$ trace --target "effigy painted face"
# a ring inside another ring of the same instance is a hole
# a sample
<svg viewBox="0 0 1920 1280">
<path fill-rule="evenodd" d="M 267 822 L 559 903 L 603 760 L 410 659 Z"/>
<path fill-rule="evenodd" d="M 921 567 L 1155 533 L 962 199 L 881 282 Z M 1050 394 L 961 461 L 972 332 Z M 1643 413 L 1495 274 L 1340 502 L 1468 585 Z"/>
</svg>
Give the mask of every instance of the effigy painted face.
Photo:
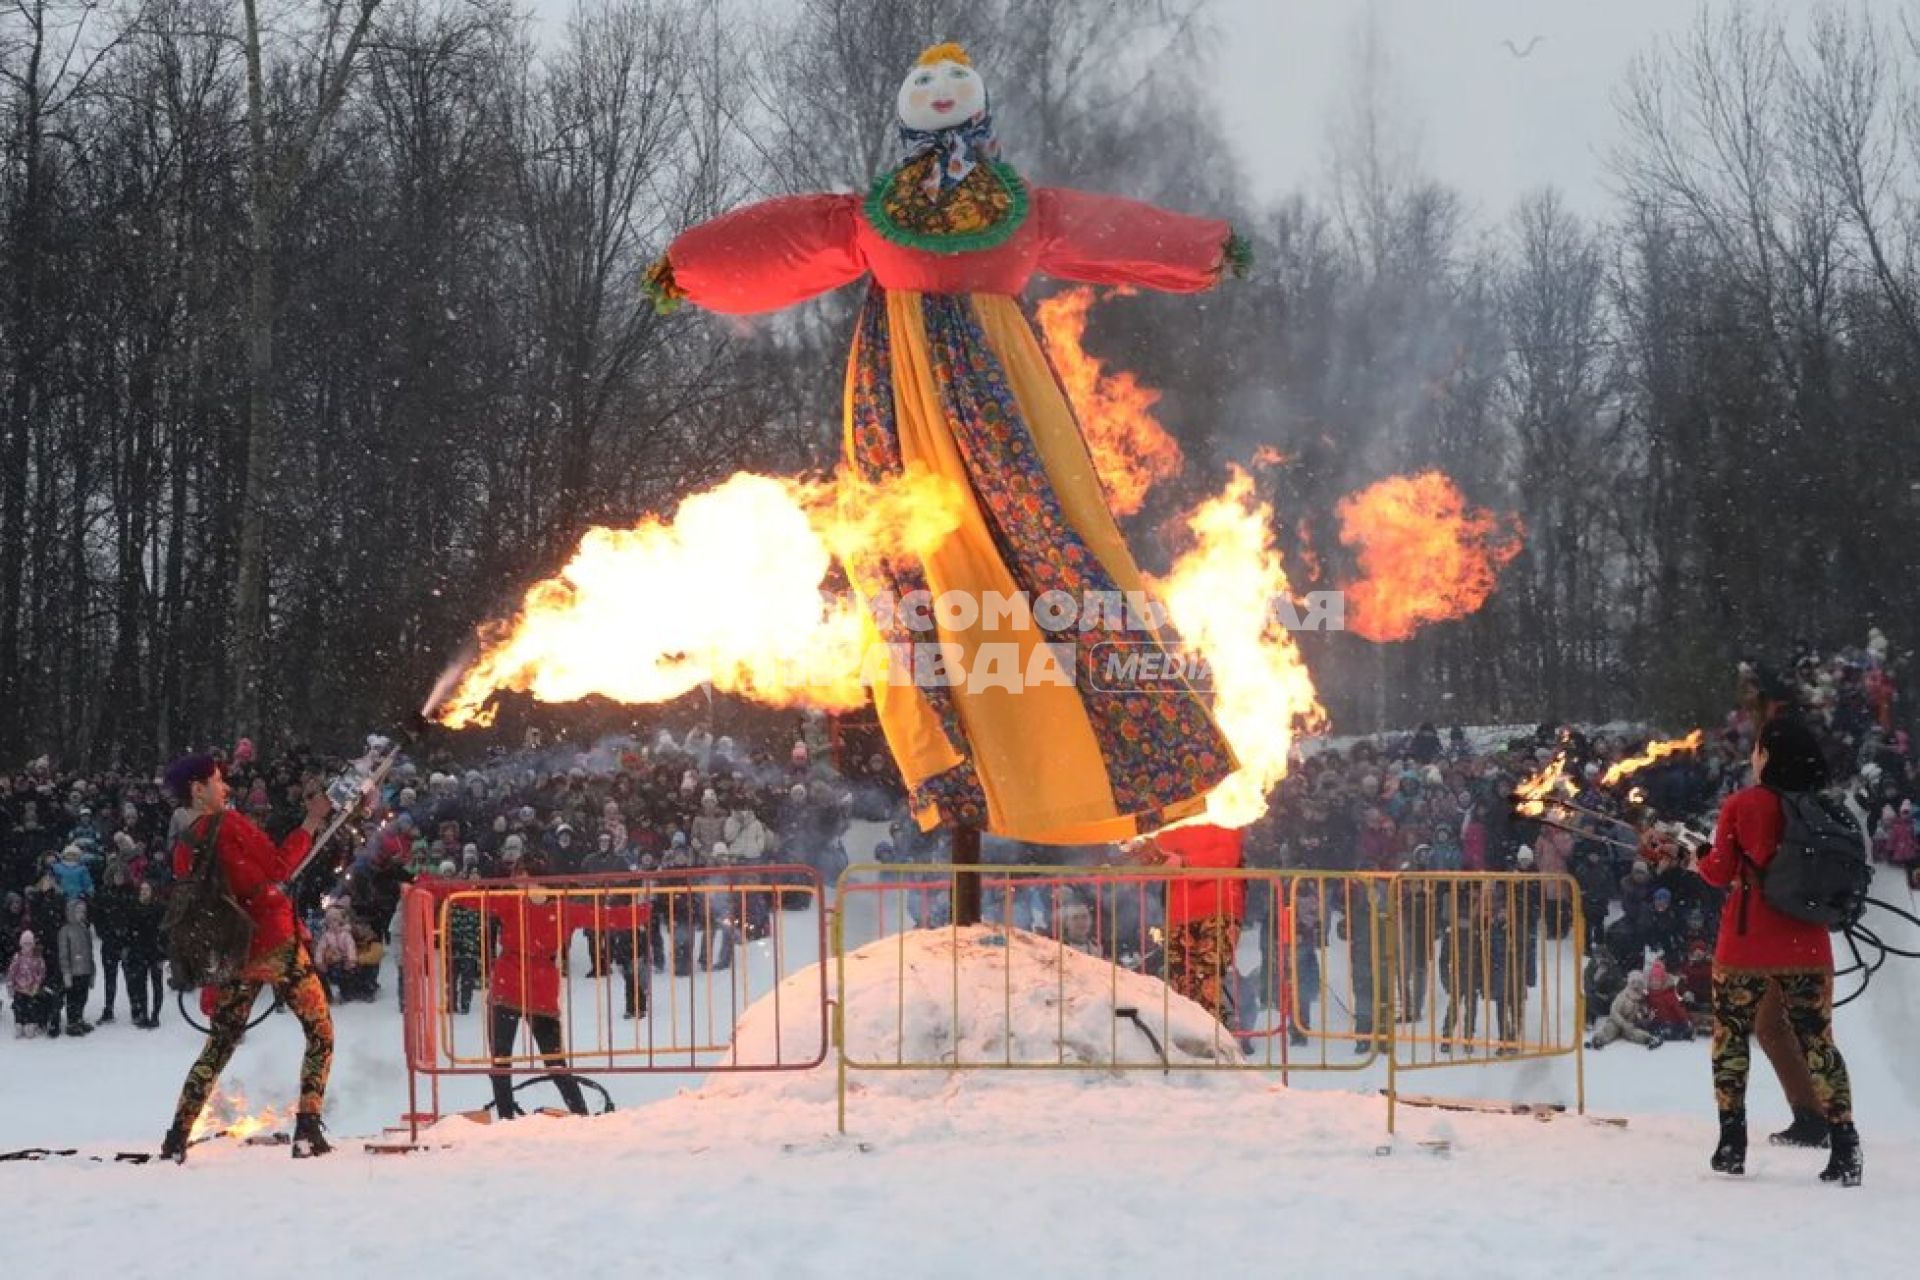
<svg viewBox="0 0 1920 1280">
<path fill-rule="evenodd" d="M 898 93 L 897 109 L 900 122 L 910 128 L 929 132 L 959 126 L 987 107 L 985 83 L 972 68 L 955 61 L 943 61 L 912 67 Z"/>
</svg>

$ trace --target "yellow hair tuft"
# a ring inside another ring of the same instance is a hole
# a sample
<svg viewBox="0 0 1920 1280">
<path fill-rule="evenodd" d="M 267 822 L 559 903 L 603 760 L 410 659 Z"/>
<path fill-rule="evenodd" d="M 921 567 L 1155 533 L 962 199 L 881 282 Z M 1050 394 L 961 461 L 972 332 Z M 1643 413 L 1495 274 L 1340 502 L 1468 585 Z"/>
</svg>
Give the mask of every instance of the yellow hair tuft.
<svg viewBox="0 0 1920 1280">
<path fill-rule="evenodd" d="M 962 45 L 956 42 L 945 42 L 928 47 L 919 56 L 915 65 L 920 66 L 934 65 L 944 61 L 950 61 L 965 66 L 972 66 L 970 57 Z"/>
</svg>

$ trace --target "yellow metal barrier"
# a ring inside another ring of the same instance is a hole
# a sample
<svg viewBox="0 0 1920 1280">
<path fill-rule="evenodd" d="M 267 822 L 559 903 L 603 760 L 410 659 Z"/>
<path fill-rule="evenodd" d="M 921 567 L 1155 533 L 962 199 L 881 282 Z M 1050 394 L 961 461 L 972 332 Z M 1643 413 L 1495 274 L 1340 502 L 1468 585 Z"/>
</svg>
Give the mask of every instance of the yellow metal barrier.
<svg viewBox="0 0 1920 1280">
<path fill-rule="evenodd" d="M 1575 1059 L 1577 1106 L 1584 1112 L 1584 1036 L 1583 949 L 1585 930 L 1578 884 L 1566 875 L 1478 873 L 1400 873 L 1390 878 L 1394 1023 L 1387 1095 L 1391 1131 L 1400 1073 L 1480 1061 L 1515 1061 L 1572 1055 Z"/>
<path fill-rule="evenodd" d="M 1391 1129 L 1398 1073 L 1427 1067 L 1581 1054 L 1580 896 L 1569 878 L 1520 875 L 1400 875 L 1257 869 L 859 864 L 839 877 L 831 938 L 837 994 L 832 1011 L 843 1132 L 849 1071 L 956 1070 L 1244 1070 L 1354 1072 L 1385 1060 Z M 962 871 L 982 876 L 983 925 L 963 932 L 951 923 L 951 878 Z M 878 965 L 884 1017 L 869 1007 L 848 1025 L 848 957 L 863 965 Z M 1176 986 L 1219 1017 L 1196 1025 L 1194 1009 L 1173 999 Z M 1032 1035 L 1034 1001 L 1047 1005 L 1049 1035 Z M 1100 990 L 1093 1015 L 1072 994 Z"/>
<path fill-rule="evenodd" d="M 1254 871 L 1030 866 L 984 868 L 984 922 L 976 934 L 951 924 L 949 866 L 892 867 L 867 864 L 848 867 L 838 882 L 834 946 L 841 1019 L 840 1054 L 846 1067 L 863 1070 L 916 1070 L 964 1067 L 1165 1069 L 1157 1054 L 1143 1061 L 1120 1051 L 1142 1023 L 1166 1045 L 1175 990 L 1168 983 L 1169 933 L 1164 890 L 1170 881 L 1242 884 L 1263 874 Z M 1017 993 L 1065 991 L 1069 966 L 1099 965 L 1112 1006 L 1132 1013 L 1114 1018 L 1103 1043 L 1069 1035 L 1067 1002 L 1054 999 L 1055 1035 L 1044 1045 L 1021 1045 L 1013 1035 L 988 1035 L 1000 1048 L 990 1055 L 967 1057 L 965 1032 L 997 1017 L 999 1027 L 1011 1030 Z M 929 977 L 908 967 L 908 939 L 927 940 L 931 932 L 945 936 L 936 944 L 946 967 L 938 982 L 951 1047 L 936 1058 L 914 1058 L 907 1049 L 908 994 L 933 990 Z M 886 954 L 896 995 L 892 1034 L 879 1044 L 865 1027 L 848 1034 L 844 1024 L 847 959 L 857 951 L 867 960 Z M 1206 1045 L 1188 1045 L 1182 1052 L 1214 1067 L 1246 1068 L 1232 1033 L 1215 1020 Z M 962 982 L 963 969 L 973 961 L 993 961 L 997 1005 L 981 1006 L 975 981 Z"/>
<path fill-rule="evenodd" d="M 1383 876 L 1313 871 L 1275 871 L 1261 874 L 1271 882 L 1277 922 L 1272 945 L 1264 953 L 1274 961 L 1260 972 L 1267 977 L 1260 1007 L 1268 1012 L 1255 1045 L 1264 1066 L 1278 1066 L 1286 1076 L 1295 1071 L 1358 1071 L 1373 1066 L 1386 1048 L 1391 1027 L 1387 1018 L 1388 896 Z"/>
</svg>

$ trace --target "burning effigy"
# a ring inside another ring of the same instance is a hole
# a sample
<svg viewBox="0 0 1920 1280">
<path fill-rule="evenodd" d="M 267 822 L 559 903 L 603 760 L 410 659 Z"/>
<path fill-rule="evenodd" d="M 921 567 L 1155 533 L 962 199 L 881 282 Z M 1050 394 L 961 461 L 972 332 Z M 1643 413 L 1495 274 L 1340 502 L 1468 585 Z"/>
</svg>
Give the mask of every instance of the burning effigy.
<svg viewBox="0 0 1920 1280">
<path fill-rule="evenodd" d="M 627 529 L 592 529 L 561 573 L 530 588 L 515 616 L 481 628 L 477 656 L 446 676 L 428 707 L 451 727 L 488 722 L 504 689 L 561 702 L 596 694 L 631 703 L 662 703 L 702 686 L 768 703 L 849 711 L 871 698 L 917 819 L 1047 844 L 1119 842 L 1183 820 L 1241 827 L 1260 817 L 1298 734 L 1324 729 L 1325 715 L 1281 604 L 1297 600 L 1274 533 L 1281 524 L 1249 472 L 1233 467 L 1220 491 L 1177 520 L 1171 569 L 1156 579 L 1141 570 L 1117 523 L 1186 462 L 1152 412 L 1158 393 L 1089 355 L 1082 344 L 1094 285 L 1197 293 L 1246 270 L 1249 250 L 1228 225 L 1120 198 L 1031 186 L 999 157 L 985 83 L 958 45 L 922 53 L 897 96 L 903 160 L 862 195 L 797 195 L 754 204 L 682 233 L 647 274 L 647 288 L 663 311 L 685 303 L 728 314 L 768 313 L 871 276 L 848 359 L 843 466 L 825 481 L 739 474 Z M 1343 539 L 1360 547 L 1360 630 L 1381 641 L 1478 608 L 1518 546 L 1518 529 L 1471 508 L 1444 477 L 1430 474 L 1342 506 Z M 1043 301 L 1035 334 L 1016 299 L 1036 274 L 1085 283 Z M 856 588 L 851 600 L 825 589 L 837 564 Z M 717 603 L 662 610 L 664 600 Z M 1263 449 L 1256 467 L 1285 460 Z"/>
<path fill-rule="evenodd" d="M 1237 767 L 1233 751 L 1200 692 L 1169 672 L 1168 639 L 1147 605 L 1147 586 L 1115 521 L 1059 378 L 1016 301 L 1033 275 L 1182 292 L 1205 290 L 1246 263 L 1246 249 L 1228 225 L 1123 199 L 1030 185 L 999 156 L 985 82 L 959 45 L 937 45 L 923 52 L 897 94 L 902 161 L 866 194 L 774 198 L 683 232 L 648 276 L 656 298 L 736 315 L 774 311 L 871 275 L 850 358 L 846 403 L 847 475 L 883 490 L 917 471 L 953 482 L 955 522 L 933 548 L 905 557 L 855 548 L 846 565 L 860 593 L 865 634 L 907 665 L 906 677 L 871 681 L 877 713 L 923 826 L 949 821 L 1026 840 L 1067 843 L 1124 839 L 1203 810 L 1207 794 Z M 1123 648 L 1148 664 L 1101 669 L 1102 652 Z"/>
</svg>

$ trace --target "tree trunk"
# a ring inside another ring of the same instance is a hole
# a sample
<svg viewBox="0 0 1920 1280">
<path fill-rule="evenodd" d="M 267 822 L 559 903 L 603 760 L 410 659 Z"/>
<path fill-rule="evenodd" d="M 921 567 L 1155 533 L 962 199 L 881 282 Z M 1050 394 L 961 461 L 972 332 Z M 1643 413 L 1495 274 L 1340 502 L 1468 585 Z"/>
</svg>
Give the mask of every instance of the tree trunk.
<svg viewBox="0 0 1920 1280">
<path fill-rule="evenodd" d="M 27 480 L 33 430 L 38 409 L 42 342 L 38 292 L 41 259 L 43 118 L 39 91 L 43 50 L 42 15 L 35 9 L 35 37 L 22 71 L 23 97 L 17 109 L 21 125 L 18 162 L 22 180 L 9 246 L 11 272 L 10 341 L 17 353 L 7 407 L 4 438 L 0 445 L 0 758 L 30 744 L 22 644 L 24 592 L 23 561 L 29 528 Z"/>
<path fill-rule="evenodd" d="M 273 414 L 273 238 L 289 189 L 344 100 L 355 60 L 381 0 L 354 0 L 359 10 L 336 67 L 322 62 L 312 115 L 289 147 L 284 167 L 276 173 L 268 158 L 264 76 L 261 68 L 259 0 L 242 0 L 246 15 L 247 79 L 247 131 L 253 171 L 247 239 L 247 447 L 240 513 L 240 558 L 234 586 L 234 698 L 230 726 L 236 734 L 260 732 L 261 691 L 266 679 L 266 653 L 272 619 L 267 603 L 267 523 L 275 473 L 279 465 L 280 425 Z"/>
<path fill-rule="evenodd" d="M 245 36 L 251 181 L 249 237 L 249 276 L 247 358 L 249 385 L 239 556 L 234 611 L 234 697 L 230 726 L 236 737 L 258 731 L 268 617 L 265 605 L 267 572 L 265 539 L 269 483 L 276 460 L 277 430 L 271 403 L 273 299 L 272 244 L 274 213 L 267 152 L 263 75 L 257 0 L 244 0 Z"/>
</svg>

